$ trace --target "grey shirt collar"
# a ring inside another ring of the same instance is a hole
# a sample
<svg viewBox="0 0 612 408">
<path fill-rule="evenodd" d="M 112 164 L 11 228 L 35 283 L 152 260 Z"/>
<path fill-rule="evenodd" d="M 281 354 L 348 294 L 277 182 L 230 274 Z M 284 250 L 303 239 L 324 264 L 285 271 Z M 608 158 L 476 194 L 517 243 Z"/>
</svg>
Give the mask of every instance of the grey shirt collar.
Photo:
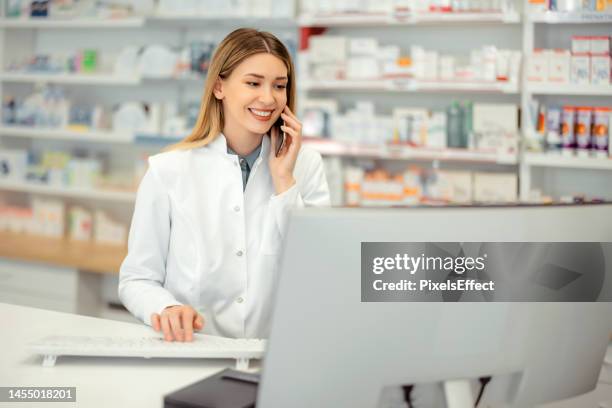
<svg viewBox="0 0 612 408">
<path fill-rule="evenodd" d="M 239 156 L 239 158 L 243 158 L 247 161 L 249 168 L 249 170 L 252 169 L 254 164 L 256 160 L 259 156 L 261 149 L 261 142 L 251 153 L 244 157 L 243 156 Z M 237 153 L 231 149 L 228 144 L 227 149 L 227 153 L 230 154 L 237 155 Z"/>
<path fill-rule="evenodd" d="M 247 182 L 251 171 L 255 162 L 259 156 L 262 146 L 261 142 L 253 151 L 245 157 L 239 156 L 239 162 L 241 170 L 242 175 L 243 187 L 243 192 L 246 188 Z M 232 155 L 236 155 L 238 154 L 234 151 L 227 144 L 227 153 Z"/>
</svg>

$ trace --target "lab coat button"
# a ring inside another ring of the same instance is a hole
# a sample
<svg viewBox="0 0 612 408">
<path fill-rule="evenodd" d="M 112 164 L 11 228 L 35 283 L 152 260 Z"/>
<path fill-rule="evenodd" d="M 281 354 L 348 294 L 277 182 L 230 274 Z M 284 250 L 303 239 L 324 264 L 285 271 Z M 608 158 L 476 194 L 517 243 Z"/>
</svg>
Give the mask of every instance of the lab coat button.
<svg viewBox="0 0 612 408">
<path fill-rule="evenodd" d="M 240 250 L 236 252 L 236 255 L 240 257 L 241 256 L 243 255 L 243 251 Z"/>
<path fill-rule="evenodd" d="M 235 206 L 234 209 L 235 212 L 239 212 L 240 211 L 240 207 L 239 206 Z"/>
<path fill-rule="evenodd" d="M 242 297 L 238 297 L 236 300 L 237 303 L 243 303 L 244 299 Z"/>
</svg>

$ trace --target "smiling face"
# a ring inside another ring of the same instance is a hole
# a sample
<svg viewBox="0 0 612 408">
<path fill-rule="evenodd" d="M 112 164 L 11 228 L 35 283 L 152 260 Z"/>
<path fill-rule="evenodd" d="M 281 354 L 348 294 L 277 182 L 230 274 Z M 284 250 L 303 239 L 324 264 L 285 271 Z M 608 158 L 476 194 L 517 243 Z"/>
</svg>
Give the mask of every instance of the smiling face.
<svg viewBox="0 0 612 408">
<path fill-rule="evenodd" d="M 229 77 L 218 81 L 214 91 L 215 97 L 222 100 L 225 123 L 224 133 L 248 136 L 260 136 L 268 132 L 280 115 L 287 103 L 287 94 L 286 90 L 288 79 L 287 69 L 282 60 L 272 54 L 260 53 L 248 57 L 233 70 Z"/>
</svg>

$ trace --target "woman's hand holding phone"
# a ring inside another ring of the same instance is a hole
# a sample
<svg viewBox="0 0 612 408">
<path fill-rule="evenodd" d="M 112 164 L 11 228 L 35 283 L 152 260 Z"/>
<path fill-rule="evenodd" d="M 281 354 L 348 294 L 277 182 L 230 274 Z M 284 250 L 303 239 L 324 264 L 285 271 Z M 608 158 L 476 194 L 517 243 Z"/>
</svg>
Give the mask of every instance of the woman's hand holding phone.
<svg viewBox="0 0 612 408">
<path fill-rule="evenodd" d="M 302 132 L 302 124 L 289 108 L 287 105 L 281 114 L 281 118 L 284 122 L 280 129 L 276 126 L 272 126 L 271 131 L 271 146 L 269 160 L 269 166 L 276 194 L 280 194 L 287 190 L 295 184 L 295 180 L 293 176 L 293 172 L 299 151 L 301 146 Z M 285 138 L 284 143 L 276 155 L 276 153 L 282 138 L 280 132 L 285 132 Z"/>
<path fill-rule="evenodd" d="M 193 307 L 186 305 L 175 305 L 166 307 L 161 314 L 155 313 L 151 315 L 151 322 L 153 329 L 157 332 L 162 331 L 166 341 L 192 342 L 193 338 L 193 329 L 198 331 L 202 329 L 204 325 L 204 319 Z"/>
</svg>

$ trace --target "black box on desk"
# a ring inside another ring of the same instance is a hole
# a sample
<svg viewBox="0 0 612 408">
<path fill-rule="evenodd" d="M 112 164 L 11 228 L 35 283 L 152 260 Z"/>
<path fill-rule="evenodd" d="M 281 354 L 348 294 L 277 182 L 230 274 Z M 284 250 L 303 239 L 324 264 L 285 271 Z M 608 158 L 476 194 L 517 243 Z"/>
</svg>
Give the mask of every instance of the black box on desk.
<svg viewBox="0 0 612 408">
<path fill-rule="evenodd" d="M 226 369 L 214 375 L 180 389 L 164 397 L 164 408 L 254 408 L 256 403 L 258 383 L 257 375 L 237 371 L 229 369 Z"/>
</svg>

